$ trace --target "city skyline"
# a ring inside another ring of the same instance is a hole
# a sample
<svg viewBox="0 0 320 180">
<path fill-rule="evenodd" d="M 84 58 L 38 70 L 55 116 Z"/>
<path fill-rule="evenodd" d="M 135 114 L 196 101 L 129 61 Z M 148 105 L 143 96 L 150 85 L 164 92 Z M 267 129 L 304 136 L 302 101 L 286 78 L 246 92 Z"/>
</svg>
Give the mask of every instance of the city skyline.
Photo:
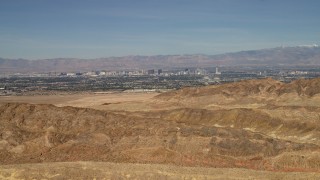
<svg viewBox="0 0 320 180">
<path fill-rule="evenodd" d="M 0 57 L 9 58 L 41 59 L 62 57 L 69 58 L 93 58 L 117 56 L 140 55 L 198 54 L 206 54 L 211 55 L 245 50 L 269 48 L 282 46 L 294 46 L 310 44 L 319 44 L 320 38 L 320 13 L 318 9 L 320 2 L 315 0 L 300 1 L 296 0 L 285 0 L 281 1 L 269 0 L 246 0 L 242 1 L 230 0 L 201 1 L 181 0 L 147 0 L 131 1 L 127 0 L 113 1 L 96 0 L 92 1 L 52 1 L 46 0 L 22 1 L 14 0 L 10 1 L 2 0 L 0 4 Z"/>
</svg>

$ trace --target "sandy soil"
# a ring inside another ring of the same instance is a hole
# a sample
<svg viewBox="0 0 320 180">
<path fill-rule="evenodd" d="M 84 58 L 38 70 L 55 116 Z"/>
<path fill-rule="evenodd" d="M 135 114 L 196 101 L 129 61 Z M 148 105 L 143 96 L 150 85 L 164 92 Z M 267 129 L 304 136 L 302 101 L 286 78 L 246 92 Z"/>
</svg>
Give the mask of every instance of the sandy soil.
<svg viewBox="0 0 320 180">
<path fill-rule="evenodd" d="M 15 102 L 35 104 L 51 104 L 55 105 L 59 107 L 68 106 L 88 108 L 92 108 L 102 110 L 147 110 L 151 108 L 147 103 L 150 99 L 159 94 L 155 92 L 141 93 L 132 93 L 121 93 L 99 94 L 82 94 L 60 95 L 48 95 L 26 96 L 0 96 L 0 102 L 6 103 Z"/>
<path fill-rule="evenodd" d="M 40 104 L 57 104 L 69 101 L 78 99 L 82 97 L 84 95 L 77 94 L 75 95 L 45 95 L 27 96 L 0 96 L 0 102 L 6 103 L 10 103 L 17 102 L 21 103 Z"/>
<path fill-rule="evenodd" d="M 225 168 L 212 168 L 190 167 L 183 167 L 168 165 L 135 164 L 96 162 L 69 162 L 65 163 L 52 163 L 30 164 L 10 165 L 0 166 L 0 178 L 3 179 L 239 179 L 293 179 L 307 179 L 311 180 L 320 178 L 320 173 L 305 173 L 301 172 L 287 173 L 277 172 L 259 171 L 243 169 Z"/>
</svg>

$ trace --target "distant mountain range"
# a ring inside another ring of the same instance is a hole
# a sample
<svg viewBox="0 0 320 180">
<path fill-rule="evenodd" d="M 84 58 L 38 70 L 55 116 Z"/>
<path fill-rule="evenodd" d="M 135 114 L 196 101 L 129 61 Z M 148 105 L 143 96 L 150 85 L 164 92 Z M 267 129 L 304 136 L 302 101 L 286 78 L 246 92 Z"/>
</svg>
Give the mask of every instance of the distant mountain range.
<svg viewBox="0 0 320 180">
<path fill-rule="evenodd" d="M 203 67 L 226 66 L 294 66 L 309 66 L 320 65 L 320 47 L 314 46 L 298 46 L 296 47 L 280 47 L 268 49 L 244 51 L 215 55 L 167 55 L 145 56 L 133 56 L 115 57 L 92 59 L 59 58 L 55 59 L 28 60 L 24 59 L 10 59 L 0 58 L 0 73 L 17 72 L 23 73 L 30 72 L 73 72 L 97 70 L 118 70 L 141 69 L 156 69 L 160 68 L 165 69 L 179 68 L 196 67 L 203 68 Z"/>
</svg>

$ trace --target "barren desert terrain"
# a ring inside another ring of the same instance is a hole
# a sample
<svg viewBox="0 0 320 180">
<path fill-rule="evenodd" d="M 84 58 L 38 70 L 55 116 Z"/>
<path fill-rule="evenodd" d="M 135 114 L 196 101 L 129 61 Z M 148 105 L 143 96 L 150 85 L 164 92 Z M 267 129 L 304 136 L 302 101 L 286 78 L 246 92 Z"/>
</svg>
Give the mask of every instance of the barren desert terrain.
<svg viewBox="0 0 320 180">
<path fill-rule="evenodd" d="M 100 177 L 136 177 L 140 179 L 149 177 L 179 179 L 185 177 L 194 177 L 198 179 L 237 179 L 241 178 L 262 179 L 317 179 L 320 174 L 320 79 L 299 80 L 286 84 L 270 79 L 244 81 L 227 84 L 194 88 L 185 88 L 160 94 L 154 93 L 90 94 L 64 96 L 0 97 L 0 176 L 7 178 L 12 177 L 19 178 L 34 176 L 25 171 L 37 173 L 36 168 L 44 169 L 45 178 L 61 177 L 61 166 L 73 169 L 65 171 L 75 172 L 82 168 L 87 169 L 89 177 L 93 177 L 92 173 Z M 109 173 L 101 173 L 105 169 L 110 169 Z M 127 170 L 116 170 L 120 166 Z"/>
<path fill-rule="evenodd" d="M 230 168 L 214 168 L 192 167 L 182 167 L 170 165 L 142 164 L 115 163 L 99 162 L 65 162 L 63 163 L 49 163 L 33 164 L 11 165 L 1 166 L 0 173 L 0 178 L 3 179 L 137 179 L 141 180 L 154 179 L 194 179 L 201 180 L 210 179 L 214 180 L 229 179 L 258 179 L 262 180 L 277 179 L 285 180 L 300 179 L 316 180 L 320 178 L 320 174 L 316 173 L 296 172 L 280 172 L 258 171 L 246 169 Z"/>
</svg>

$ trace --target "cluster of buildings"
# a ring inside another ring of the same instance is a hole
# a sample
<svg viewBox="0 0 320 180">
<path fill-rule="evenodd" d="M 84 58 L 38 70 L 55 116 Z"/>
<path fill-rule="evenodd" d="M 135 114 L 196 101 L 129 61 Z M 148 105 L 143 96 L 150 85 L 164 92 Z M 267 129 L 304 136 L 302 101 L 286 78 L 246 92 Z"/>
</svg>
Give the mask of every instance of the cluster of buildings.
<svg viewBox="0 0 320 180">
<path fill-rule="evenodd" d="M 188 86 L 201 86 L 213 84 L 217 84 L 242 80 L 247 79 L 259 79 L 269 77 L 285 82 L 289 82 L 295 79 L 304 78 L 311 78 L 320 77 L 320 69 L 316 67 L 302 68 L 290 67 L 286 69 L 282 67 L 212 67 L 210 68 L 188 68 L 168 70 L 159 69 L 118 71 L 95 71 L 81 72 L 43 73 L 21 74 L 13 74 L 9 76 L 0 77 L 0 95 L 25 94 L 32 92 L 65 91 L 65 92 L 80 91 L 110 91 L 117 90 L 124 91 L 137 90 L 145 92 L 150 91 L 177 89 Z"/>
<path fill-rule="evenodd" d="M 165 71 L 161 69 L 138 70 L 129 70 L 123 71 L 125 70 L 117 71 L 99 71 L 79 72 L 76 73 L 74 72 L 51 73 L 47 75 L 49 76 L 68 76 L 72 77 L 79 76 L 89 76 L 93 77 L 104 76 L 144 76 L 148 75 L 153 76 L 165 76 L 184 75 L 207 75 L 207 70 L 198 68 L 191 70 L 187 68 L 186 69 L 180 70 L 170 70 Z"/>
</svg>

